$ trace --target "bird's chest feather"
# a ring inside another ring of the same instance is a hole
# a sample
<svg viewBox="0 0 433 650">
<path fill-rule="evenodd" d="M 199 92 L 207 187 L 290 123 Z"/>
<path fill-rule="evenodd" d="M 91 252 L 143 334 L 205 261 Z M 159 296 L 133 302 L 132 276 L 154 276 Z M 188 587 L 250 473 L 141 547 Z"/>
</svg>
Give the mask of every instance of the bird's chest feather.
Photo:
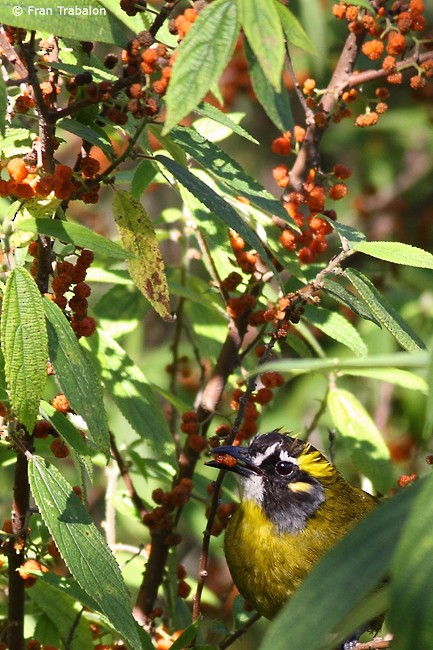
<svg viewBox="0 0 433 650">
<path fill-rule="evenodd" d="M 242 595 L 257 611 L 268 618 L 272 618 L 300 584 L 327 546 L 326 538 L 330 531 L 322 531 L 320 526 L 310 527 L 295 533 L 278 533 L 274 525 L 265 515 L 260 507 L 252 500 L 244 501 L 231 519 L 225 535 L 225 552 L 228 565 L 234 581 Z"/>
</svg>

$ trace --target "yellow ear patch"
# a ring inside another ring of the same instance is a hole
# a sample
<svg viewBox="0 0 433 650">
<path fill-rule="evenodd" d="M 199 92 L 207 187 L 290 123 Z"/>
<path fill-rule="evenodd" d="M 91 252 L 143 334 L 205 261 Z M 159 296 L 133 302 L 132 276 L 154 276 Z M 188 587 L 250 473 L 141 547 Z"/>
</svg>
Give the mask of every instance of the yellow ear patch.
<svg viewBox="0 0 433 650">
<path fill-rule="evenodd" d="M 318 479 L 323 478 L 331 478 L 335 476 L 335 470 L 328 460 L 318 451 L 307 444 L 298 458 L 298 464 L 301 470 L 304 471 L 311 476 Z"/>
<path fill-rule="evenodd" d="M 308 493 L 314 490 L 316 488 L 310 483 L 300 481 L 298 482 L 288 483 L 288 487 L 292 492 L 299 493 Z"/>
</svg>

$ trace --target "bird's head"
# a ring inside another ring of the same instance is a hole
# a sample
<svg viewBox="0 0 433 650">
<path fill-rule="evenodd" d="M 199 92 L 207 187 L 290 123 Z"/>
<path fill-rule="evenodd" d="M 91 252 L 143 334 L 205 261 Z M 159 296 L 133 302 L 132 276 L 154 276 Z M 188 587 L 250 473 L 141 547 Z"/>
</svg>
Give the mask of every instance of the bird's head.
<svg viewBox="0 0 433 650">
<path fill-rule="evenodd" d="M 209 466 L 234 472 L 240 476 L 243 490 L 243 499 L 252 500 L 260 506 L 281 532 L 292 532 L 304 528 L 309 517 L 313 515 L 325 500 L 325 486 L 331 486 L 338 478 L 338 472 L 328 460 L 313 446 L 279 431 L 273 431 L 265 434 L 255 436 L 247 447 L 225 446 L 214 448 L 212 453 L 217 455 L 216 459 L 207 463 Z M 230 459 L 237 460 L 234 465 Z"/>
</svg>

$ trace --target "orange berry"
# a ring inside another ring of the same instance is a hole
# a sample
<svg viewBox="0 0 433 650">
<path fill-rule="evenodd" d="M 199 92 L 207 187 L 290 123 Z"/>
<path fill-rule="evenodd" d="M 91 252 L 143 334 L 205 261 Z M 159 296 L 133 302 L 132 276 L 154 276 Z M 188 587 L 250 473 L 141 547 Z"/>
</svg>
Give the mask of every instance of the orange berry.
<svg viewBox="0 0 433 650">
<path fill-rule="evenodd" d="M 400 33 L 396 31 L 391 31 L 388 35 L 388 41 L 386 46 L 386 50 L 388 54 L 393 56 L 397 55 L 401 53 L 406 49 L 407 45 L 405 37 Z"/>
<path fill-rule="evenodd" d="M 323 210 L 325 202 L 325 191 L 323 186 L 315 185 L 309 194 L 306 199 L 308 207 L 315 212 L 320 212 Z"/>
<path fill-rule="evenodd" d="M 334 200 L 339 200 L 343 198 L 347 195 L 348 191 L 347 185 L 344 183 L 337 183 L 329 189 L 328 193 L 330 198 Z"/>
<path fill-rule="evenodd" d="M 425 8 L 424 3 L 422 0 L 410 0 L 409 5 L 409 11 L 414 15 L 418 15 L 424 13 Z"/>
<path fill-rule="evenodd" d="M 294 138 L 297 143 L 301 143 L 304 141 L 306 132 L 305 128 L 304 128 L 300 126 L 296 125 L 294 127 Z"/>
<path fill-rule="evenodd" d="M 346 12 L 346 5 L 334 4 L 332 8 L 333 15 L 338 19 L 341 20 L 345 18 Z"/>
<path fill-rule="evenodd" d="M 198 16 L 198 12 L 193 8 L 187 8 L 184 12 L 184 16 L 188 21 L 192 23 L 196 20 Z"/>
<path fill-rule="evenodd" d="M 52 399 L 51 403 L 54 408 L 62 413 L 66 413 L 70 410 L 70 406 L 69 402 L 67 398 L 63 393 L 59 393 Z"/>
<path fill-rule="evenodd" d="M 285 188 L 289 182 L 290 176 L 289 171 L 287 165 L 282 164 L 272 169 L 272 174 L 274 179 L 279 187 Z"/>
<path fill-rule="evenodd" d="M 273 398 L 273 393 L 271 389 L 267 388 L 262 388 L 257 391 L 257 393 L 255 397 L 255 401 L 259 404 L 264 405 L 270 402 Z"/>
<path fill-rule="evenodd" d="M 10 178 L 20 183 L 27 177 L 29 171 L 23 159 L 21 158 L 14 158 L 9 160 L 6 166 L 6 168 L 9 174 Z"/>
<path fill-rule="evenodd" d="M 316 86 L 316 83 L 314 79 L 309 78 L 304 81 L 303 88 L 303 93 L 307 95 L 313 94 L 312 93 Z"/>
<path fill-rule="evenodd" d="M 29 559 L 24 562 L 18 569 L 18 573 L 23 580 L 27 580 L 34 577 L 29 571 L 48 572 L 48 568 L 40 563 L 40 562 L 34 559 Z"/>
<path fill-rule="evenodd" d="M 282 156 L 286 156 L 290 154 L 291 150 L 291 145 L 290 140 L 284 137 L 279 137 L 274 139 L 271 145 L 272 152 Z"/>
<path fill-rule="evenodd" d="M 288 229 L 284 229 L 279 237 L 279 241 L 283 247 L 287 250 L 296 250 L 296 235 L 292 231 Z"/>
<path fill-rule="evenodd" d="M 368 58 L 372 60 L 376 60 L 380 58 L 384 50 L 384 45 L 383 41 L 376 39 L 369 41 L 365 42 L 362 46 L 362 51 Z"/>
<path fill-rule="evenodd" d="M 302 247 L 298 252 L 298 257 L 301 263 L 305 264 L 309 264 L 315 261 L 316 257 L 316 253 L 311 248 L 307 247 Z"/>
</svg>

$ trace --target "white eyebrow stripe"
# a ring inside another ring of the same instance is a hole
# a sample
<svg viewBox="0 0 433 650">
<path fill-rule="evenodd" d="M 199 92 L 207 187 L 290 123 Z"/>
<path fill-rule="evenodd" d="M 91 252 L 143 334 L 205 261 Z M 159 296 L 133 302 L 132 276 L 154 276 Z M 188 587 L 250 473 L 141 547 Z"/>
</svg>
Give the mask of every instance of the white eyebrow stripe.
<svg viewBox="0 0 433 650">
<path fill-rule="evenodd" d="M 298 465 L 298 463 L 297 459 L 289 455 L 287 451 L 283 450 L 280 453 L 280 460 L 292 463 L 296 465 Z"/>
<path fill-rule="evenodd" d="M 266 458 L 273 454 L 276 448 L 279 444 L 280 443 L 274 443 L 274 444 L 270 446 L 262 453 L 260 453 L 254 456 L 254 464 L 258 466 L 260 466 Z"/>
</svg>

